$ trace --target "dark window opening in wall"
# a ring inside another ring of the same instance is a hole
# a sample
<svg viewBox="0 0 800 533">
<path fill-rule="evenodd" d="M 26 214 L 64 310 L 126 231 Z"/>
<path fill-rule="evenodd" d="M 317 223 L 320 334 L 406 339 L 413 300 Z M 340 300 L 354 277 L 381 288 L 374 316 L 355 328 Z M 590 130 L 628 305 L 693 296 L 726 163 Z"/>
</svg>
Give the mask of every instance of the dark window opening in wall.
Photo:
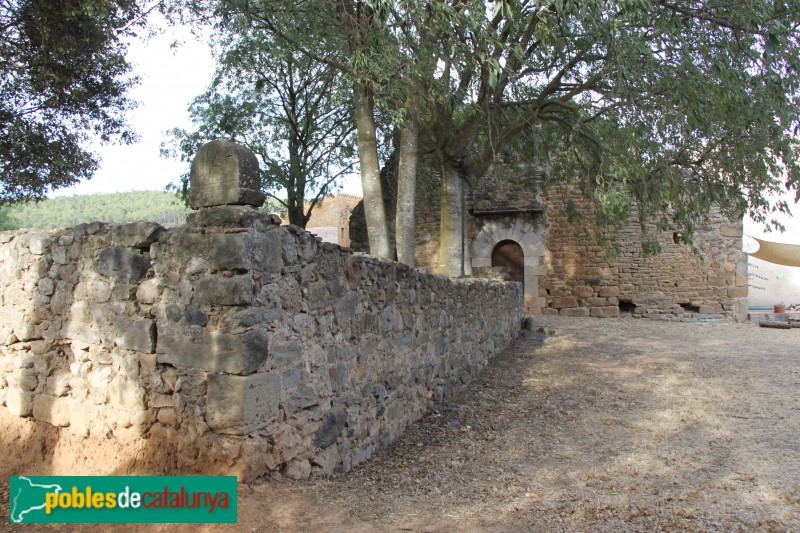
<svg viewBox="0 0 800 533">
<path fill-rule="evenodd" d="M 680 303 L 679 305 L 686 311 L 690 312 L 699 313 L 700 311 L 699 306 L 692 305 L 688 303 Z"/>
<path fill-rule="evenodd" d="M 524 254 L 522 248 L 517 242 L 510 240 L 505 240 L 498 243 L 494 248 L 492 254 L 492 268 L 502 268 L 509 276 L 512 281 L 516 281 L 524 283 Z"/>
<path fill-rule="evenodd" d="M 630 300 L 619 300 L 619 309 L 621 314 L 633 314 L 635 311 L 637 306 Z"/>
</svg>

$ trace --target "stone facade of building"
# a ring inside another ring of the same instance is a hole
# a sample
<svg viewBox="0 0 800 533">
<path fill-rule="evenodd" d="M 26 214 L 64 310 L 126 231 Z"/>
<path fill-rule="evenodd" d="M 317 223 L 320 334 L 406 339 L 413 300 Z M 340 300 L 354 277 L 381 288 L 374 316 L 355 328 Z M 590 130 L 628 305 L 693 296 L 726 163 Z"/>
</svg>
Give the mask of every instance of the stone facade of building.
<svg viewBox="0 0 800 533">
<path fill-rule="evenodd" d="M 326 242 L 330 242 L 345 247 L 350 247 L 349 220 L 352 211 L 361 200 L 360 197 L 347 194 L 340 194 L 323 199 L 314 209 L 306 226 L 308 231 L 320 237 Z"/>
</svg>

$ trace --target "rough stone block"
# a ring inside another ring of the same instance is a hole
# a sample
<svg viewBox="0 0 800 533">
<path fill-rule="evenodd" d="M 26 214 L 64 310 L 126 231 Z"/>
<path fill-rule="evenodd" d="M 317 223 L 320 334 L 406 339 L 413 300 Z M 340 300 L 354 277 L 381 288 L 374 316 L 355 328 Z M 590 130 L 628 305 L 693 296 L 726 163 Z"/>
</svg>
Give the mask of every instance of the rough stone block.
<svg viewBox="0 0 800 533">
<path fill-rule="evenodd" d="M 251 275 L 240 275 L 231 277 L 217 276 L 211 276 L 202 278 L 197 281 L 194 286 L 194 300 L 199 305 L 224 305 L 226 306 L 248 304 L 252 302 L 253 296 L 253 280 Z"/>
<path fill-rule="evenodd" d="M 604 307 L 596 307 L 591 309 L 591 316 L 594 317 L 604 318 L 619 317 L 620 313 L 619 307 L 615 306 L 608 306 Z"/>
<path fill-rule="evenodd" d="M 609 297 L 615 297 L 619 296 L 619 286 L 604 286 L 600 287 L 598 292 L 599 296 L 606 298 Z"/>
<path fill-rule="evenodd" d="M 577 301 L 575 297 L 571 296 L 563 296 L 565 297 L 554 298 L 552 305 L 557 308 L 573 308 L 577 306 Z"/>
<path fill-rule="evenodd" d="M 227 205 L 251 205 L 257 208 L 264 204 L 265 197 L 262 192 L 257 159 L 249 149 L 231 142 L 222 140 L 215 140 L 203 146 L 197 153 L 191 165 L 190 182 L 190 207 L 197 208 Z"/>
<path fill-rule="evenodd" d="M 301 313 L 294 316 L 292 324 L 292 329 L 296 332 L 310 336 L 314 335 L 316 333 L 317 325 L 316 320 L 312 315 Z"/>
<path fill-rule="evenodd" d="M 146 392 L 143 386 L 135 379 L 129 379 L 120 375 L 115 375 L 109 386 L 109 396 L 111 401 L 112 411 L 116 414 L 118 419 L 123 425 L 128 426 L 139 413 L 145 411 L 145 401 Z"/>
<path fill-rule="evenodd" d="M 51 243 L 50 239 L 44 235 L 33 235 L 31 238 L 28 246 L 31 253 L 35 255 L 43 255 L 47 250 Z"/>
<path fill-rule="evenodd" d="M 230 270 L 246 268 L 245 261 L 245 237 L 243 233 L 225 234 L 219 234 L 205 235 L 203 241 L 201 250 L 195 249 L 195 253 L 200 254 L 204 260 L 208 261 L 209 265 L 216 270 Z"/>
<path fill-rule="evenodd" d="M 251 231 L 246 235 L 244 243 L 244 251 L 246 268 L 269 272 L 278 272 L 284 265 L 282 236 L 286 234 L 286 230 L 282 228 L 278 228 L 267 231 Z"/>
<path fill-rule="evenodd" d="M 312 468 L 310 463 L 306 458 L 301 460 L 293 460 L 286 466 L 285 475 L 289 478 L 295 480 L 300 480 L 307 479 L 311 474 Z"/>
<path fill-rule="evenodd" d="M 22 417 L 30 417 L 33 412 L 33 405 L 34 401 L 32 393 L 19 390 L 20 389 L 9 389 L 6 396 L 5 403 L 10 413 L 15 416 Z"/>
<path fill-rule="evenodd" d="M 158 422 L 164 425 L 173 427 L 177 427 L 177 417 L 175 409 L 171 407 L 166 407 L 158 410 L 157 418 Z"/>
<path fill-rule="evenodd" d="M 190 213 L 187 217 L 187 224 L 191 226 L 200 227 L 235 227 L 239 228 L 250 227 L 257 223 L 267 226 L 279 226 L 282 222 L 279 216 L 256 209 L 249 205 L 221 205 L 223 206 L 208 207 L 194 213 Z"/>
<path fill-rule="evenodd" d="M 718 311 L 717 306 L 713 305 L 700 305 L 698 309 L 699 314 L 714 314 L 721 310 L 721 305 Z"/>
<path fill-rule="evenodd" d="M 330 475 L 334 473 L 336 468 L 341 463 L 341 458 L 337 446 L 332 446 L 319 453 L 312 461 L 312 463 L 320 467 L 325 475 Z"/>
<path fill-rule="evenodd" d="M 160 295 L 160 286 L 157 279 L 154 278 L 143 281 L 138 287 L 136 293 L 136 297 L 139 302 L 144 303 L 151 304 L 157 301 Z"/>
<path fill-rule="evenodd" d="M 594 289 L 592 287 L 584 285 L 580 285 L 582 286 L 577 286 L 573 288 L 573 293 L 576 298 L 583 299 L 591 297 L 594 293 Z"/>
<path fill-rule="evenodd" d="M 359 294 L 355 291 L 349 291 L 334 303 L 336 318 L 339 324 L 347 324 L 351 322 L 355 316 L 359 302 Z"/>
<path fill-rule="evenodd" d="M 562 316 L 575 317 L 586 317 L 590 316 L 590 309 L 583 307 L 578 307 L 574 308 L 563 308 L 559 310 L 558 314 Z M 543 312 L 544 315 L 544 309 Z"/>
<path fill-rule="evenodd" d="M 729 287 L 727 290 L 727 296 L 730 298 L 740 298 L 747 297 L 748 293 L 748 287 Z"/>
<path fill-rule="evenodd" d="M 38 291 L 41 295 L 47 296 L 51 296 L 55 289 L 55 285 L 52 279 L 48 278 L 43 278 L 39 280 L 37 285 Z"/>
<path fill-rule="evenodd" d="M 297 341 L 288 341 L 290 342 L 276 343 L 271 351 L 272 355 L 275 360 L 286 361 L 294 362 L 300 358 L 302 351 L 302 345 Z"/>
<path fill-rule="evenodd" d="M 206 422 L 210 428 L 221 433 L 244 435 L 268 425 L 277 418 L 279 409 L 281 382 L 279 375 L 271 373 L 261 373 L 248 376 L 235 376 L 224 374 L 208 374 Z"/>
<path fill-rule="evenodd" d="M 344 428 L 347 418 L 345 411 L 341 408 L 336 408 L 330 413 L 321 427 L 314 433 L 314 446 L 321 448 L 326 448 L 335 443 Z"/>
<path fill-rule="evenodd" d="M 114 279 L 134 283 L 138 283 L 146 274 L 150 265 L 149 258 L 121 247 L 117 246 L 103 249 L 100 254 L 97 265 L 97 271 L 104 276 Z"/>
<path fill-rule="evenodd" d="M 199 368 L 212 372 L 225 372 L 233 374 L 248 374 L 253 372 L 267 360 L 269 340 L 267 335 L 259 331 L 248 331 L 241 335 L 236 335 L 214 332 L 204 332 L 195 336 L 178 328 L 161 327 L 159 322 L 159 332 L 156 349 L 159 363 L 167 363 L 172 365 Z"/>
<path fill-rule="evenodd" d="M 34 399 L 32 412 L 34 417 L 38 420 L 46 422 L 52 425 L 65 427 L 70 425 L 69 399 L 64 397 L 58 397 L 41 394 Z"/>
<path fill-rule="evenodd" d="M 116 320 L 115 327 L 116 331 L 114 341 L 116 346 L 129 350 L 147 353 L 153 353 L 155 349 L 156 335 L 155 325 L 154 321 L 146 319 L 128 319 L 120 317 Z"/>
<path fill-rule="evenodd" d="M 148 249 L 160 236 L 166 229 L 158 223 L 152 222 L 135 222 L 133 223 L 123 224 L 114 226 L 112 233 L 114 241 L 119 245 L 133 248 L 144 249 Z"/>
<path fill-rule="evenodd" d="M 38 385 L 38 376 L 36 370 L 33 368 L 19 368 L 10 377 L 17 388 L 27 391 L 34 391 Z"/>
</svg>

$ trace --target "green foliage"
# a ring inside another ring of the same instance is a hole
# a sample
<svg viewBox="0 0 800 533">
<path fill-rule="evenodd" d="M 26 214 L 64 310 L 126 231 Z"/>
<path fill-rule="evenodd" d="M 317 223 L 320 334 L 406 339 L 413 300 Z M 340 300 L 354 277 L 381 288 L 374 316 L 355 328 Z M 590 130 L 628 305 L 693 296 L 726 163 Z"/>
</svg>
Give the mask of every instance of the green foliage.
<svg viewBox="0 0 800 533">
<path fill-rule="evenodd" d="M 121 193 L 81 195 L 57 197 L 10 207 L 5 212 L 11 217 L 17 227 L 28 228 L 54 228 L 71 227 L 78 224 L 96 221 L 118 223 L 141 221 L 154 221 L 166 226 L 182 225 L 190 210 L 179 202 L 172 193 L 158 191 L 132 191 Z"/>
<path fill-rule="evenodd" d="M 767 196 L 781 189 L 800 190 L 799 142 L 796 135 L 800 128 L 800 3 L 793 1 L 676 0 L 668 2 L 645 0 L 554 0 L 501 0 L 489 8 L 484 0 L 345 0 L 334 3 L 321 0 L 222 0 L 213 3 L 219 13 L 243 17 L 283 43 L 334 67 L 353 82 L 370 86 L 381 109 L 399 123 L 409 102 L 429 146 L 440 162 L 474 183 L 506 148 L 546 162 L 553 180 L 576 182 L 599 214 L 598 223 L 613 228 L 635 208 L 642 220 L 656 218 L 662 226 L 675 228 L 691 242 L 693 231 L 717 208 L 734 218 L 747 211 L 754 219 L 768 222 L 774 212 L 787 210 L 786 203 L 771 204 Z"/>
<path fill-rule="evenodd" d="M 4 207 L 0 207 L 0 231 L 19 229 L 19 225 L 9 211 L 9 209 Z"/>
<path fill-rule="evenodd" d="M 800 189 L 797 130 L 800 113 L 800 3 L 759 1 L 743 4 L 729 0 L 660 2 L 599 0 L 586 2 L 501 1 L 489 12 L 482 1 L 436 2 L 410 0 L 397 3 L 387 24 L 413 65 L 436 63 L 436 70 L 406 70 L 442 163 L 461 170 L 467 179 L 477 179 L 510 144 L 521 159 L 545 161 L 554 168 L 550 176 L 555 181 L 576 181 L 588 199 L 595 203 L 598 225 L 614 229 L 636 208 L 642 219 L 658 218 L 665 227 L 677 227 L 688 239 L 715 207 L 735 219 L 747 211 L 757 220 L 767 221 L 773 212 L 787 210 L 785 203 L 771 205 L 766 196 L 783 188 Z"/>
<path fill-rule="evenodd" d="M 55 2 L 32 0 L 1 0 L 0 6 L 0 68 L 3 80 L 0 84 L 0 205 L 10 202 L 44 198 L 47 191 L 73 184 L 92 175 L 97 167 L 96 156 L 85 149 L 85 145 L 92 137 L 107 142 L 114 140 L 129 142 L 134 138 L 124 120 L 124 112 L 134 105 L 124 94 L 137 81 L 130 76 L 130 66 L 125 58 L 126 46 L 121 39 L 143 23 L 147 11 L 153 7 L 134 0 L 62 0 Z"/>
<path fill-rule="evenodd" d="M 336 190 L 338 179 L 353 169 L 355 162 L 355 138 L 351 115 L 350 98 L 334 68 L 316 61 L 297 51 L 282 48 L 266 32 L 251 27 L 244 16 L 229 16 L 216 20 L 215 44 L 219 50 L 217 75 L 208 90 L 193 101 L 188 110 L 196 127 L 193 131 L 177 129 L 171 131 L 169 141 L 163 146 L 162 153 L 189 161 L 203 144 L 217 138 L 228 139 L 250 148 L 259 157 L 263 192 L 285 206 L 292 224 L 305 226 L 313 208 L 321 199 Z M 185 197 L 188 186 L 188 175 L 170 187 Z"/>
</svg>

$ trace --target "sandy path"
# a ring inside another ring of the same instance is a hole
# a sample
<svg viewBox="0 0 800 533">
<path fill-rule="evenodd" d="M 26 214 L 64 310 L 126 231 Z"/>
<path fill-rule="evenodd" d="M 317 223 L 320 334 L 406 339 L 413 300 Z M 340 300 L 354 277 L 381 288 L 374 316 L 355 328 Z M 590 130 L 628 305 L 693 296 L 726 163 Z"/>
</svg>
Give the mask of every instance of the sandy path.
<svg viewBox="0 0 800 533">
<path fill-rule="evenodd" d="M 633 319 L 569 319 L 555 317 L 538 319 L 538 323 L 555 328 L 558 334 L 543 345 L 523 340 L 493 362 L 464 392 L 412 427 L 402 439 L 347 475 L 306 482 L 270 481 L 240 488 L 239 525 L 205 527 L 207 531 L 588 531 L 719 530 L 800 531 L 800 330 L 769 330 L 749 324 L 676 324 Z M 6 476 L 0 489 L 3 517 L 8 510 Z M 196 531 L 196 526 L 167 526 L 150 529 Z"/>
</svg>

